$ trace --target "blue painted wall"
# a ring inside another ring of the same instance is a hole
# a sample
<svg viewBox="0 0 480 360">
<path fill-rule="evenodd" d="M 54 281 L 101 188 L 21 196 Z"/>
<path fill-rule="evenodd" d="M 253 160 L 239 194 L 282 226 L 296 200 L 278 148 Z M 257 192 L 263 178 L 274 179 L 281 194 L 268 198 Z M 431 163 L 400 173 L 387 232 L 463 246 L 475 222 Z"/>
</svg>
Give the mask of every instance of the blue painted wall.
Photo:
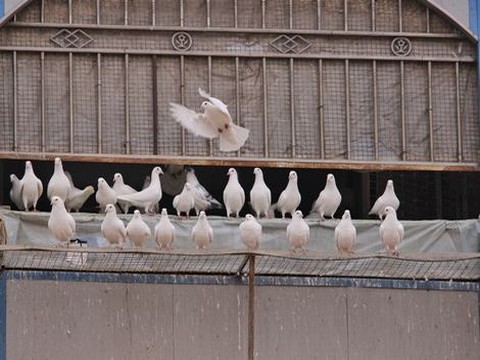
<svg viewBox="0 0 480 360">
<path fill-rule="evenodd" d="M 469 0 L 469 17 L 470 29 L 478 35 L 479 33 L 480 13 L 480 1 L 478 0 Z"/>
<path fill-rule="evenodd" d="M 5 6 L 4 5 L 4 0 L 0 0 L 0 18 L 3 17 L 4 13 Z"/>
</svg>

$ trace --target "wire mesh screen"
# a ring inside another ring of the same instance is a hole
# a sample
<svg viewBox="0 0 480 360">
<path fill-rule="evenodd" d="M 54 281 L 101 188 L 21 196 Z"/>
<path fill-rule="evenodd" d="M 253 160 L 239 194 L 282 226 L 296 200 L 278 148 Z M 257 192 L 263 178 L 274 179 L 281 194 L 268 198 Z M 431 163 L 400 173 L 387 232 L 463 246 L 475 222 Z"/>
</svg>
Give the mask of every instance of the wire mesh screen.
<svg viewBox="0 0 480 360">
<path fill-rule="evenodd" d="M 238 22 L 238 27 L 243 28 L 262 28 L 262 5 L 260 1 L 254 0 L 245 0 L 239 1 L 237 0 Z"/>
<path fill-rule="evenodd" d="M 41 22 L 41 1 L 35 0 L 30 3 L 29 6 L 24 9 L 16 15 L 17 19 L 17 21 L 24 22 Z"/>
<path fill-rule="evenodd" d="M 44 21 L 51 23 L 68 23 L 69 17 L 68 7 L 65 6 L 65 0 L 48 0 L 44 2 Z"/>
<path fill-rule="evenodd" d="M 459 74 L 459 82 L 462 86 L 459 90 L 460 94 L 460 116 L 462 136 L 462 141 L 463 145 L 462 150 L 463 161 L 477 161 L 480 151 L 480 143 L 478 138 L 479 116 L 477 104 L 478 84 L 476 80 L 476 73 L 475 66 L 470 65 L 460 67 Z"/>
<path fill-rule="evenodd" d="M 235 23 L 235 16 L 234 4 L 235 0 L 210 0 L 210 12 L 211 16 L 210 27 L 232 27 Z"/>
<path fill-rule="evenodd" d="M 180 2 L 177 0 L 162 0 L 160 1 L 156 1 L 155 12 L 156 26 L 180 26 Z"/>
<path fill-rule="evenodd" d="M 97 12 L 96 8 L 97 0 L 84 0 L 80 1 L 72 1 L 72 23 L 89 24 L 95 24 L 97 21 Z"/>
<path fill-rule="evenodd" d="M 320 10 L 321 16 L 321 30 L 343 30 L 345 22 L 344 0 L 333 0 L 331 1 L 322 1 Z"/>
<path fill-rule="evenodd" d="M 0 123 L 0 131 L 2 135 L 0 137 L 0 149 L 3 151 L 9 151 L 14 150 L 14 143 L 13 139 L 14 135 L 13 122 L 8 119 L 13 119 L 14 115 L 13 98 L 14 98 L 13 93 L 13 58 L 11 53 L 7 52 L 0 52 L 0 73 L 2 80 L 0 83 L 0 118 L 3 119 Z"/>
<path fill-rule="evenodd" d="M 100 3 L 100 24 L 125 24 L 125 10 L 124 1 L 112 0 L 101 0 Z"/>
<path fill-rule="evenodd" d="M 349 0 L 347 9 L 348 13 L 348 30 L 353 31 L 368 31 L 372 30 L 372 0 Z"/>
<path fill-rule="evenodd" d="M 420 2 L 416 1 L 402 1 L 402 27 L 403 31 L 408 32 L 427 32 L 427 12 L 424 6 Z"/>
<path fill-rule="evenodd" d="M 152 0 L 137 0 L 133 1 L 128 1 L 128 16 L 129 14 L 128 23 L 130 25 L 152 25 Z"/>
<path fill-rule="evenodd" d="M 375 0 L 375 27 L 376 31 L 380 31 L 395 32 L 400 31 L 399 22 L 399 2 L 392 0 Z"/>
</svg>

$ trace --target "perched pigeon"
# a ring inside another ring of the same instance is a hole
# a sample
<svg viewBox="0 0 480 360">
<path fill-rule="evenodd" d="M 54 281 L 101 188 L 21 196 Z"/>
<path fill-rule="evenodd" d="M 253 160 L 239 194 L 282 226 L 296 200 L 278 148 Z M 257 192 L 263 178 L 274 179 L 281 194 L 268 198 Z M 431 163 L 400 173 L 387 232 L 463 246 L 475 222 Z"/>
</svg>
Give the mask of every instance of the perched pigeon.
<svg viewBox="0 0 480 360">
<path fill-rule="evenodd" d="M 18 210 L 25 210 L 21 196 L 21 186 L 22 188 L 20 181 L 16 175 L 11 173 L 10 177 L 11 185 L 12 186 L 9 194 L 12 202 Z"/>
<path fill-rule="evenodd" d="M 377 199 L 369 213 L 369 215 L 377 214 L 382 221 L 385 214 L 386 214 L 385 209 L 388 205 L 389 206 L 393 207 L 395 211 L 399 209 L 400 202 L 395 193 L 394 188 L 393 180 L 388 180 L 384 193 Z"/>
<path fill-rule="evenodd" d="M 142 190 L 147 189 L 145 188 L 149 187 L 151 181 L 151 177 L 150 175 L 146 175 L 144 181 L 142 188 Z M 158 213 L 160 208 L 159 203 L 156 203 L 153 208 L 153 213 L 157 214 Z M 163 191 L 163 184 L 162 186 L 162 193 Z M 181 191 L 182 190 L 178 191 L 181 192 Z"/>
<path fill-rule="evenodd" d="M 239 225 L 240 237 L 241 241 L 244 243 L 248 250 L 258 250 L 260 242 L 262 233 L 262 226 L 258 223 L 253 215 L 247 214 L 244 221 Z"/>
<path fill-rule="evenodd" d="M 384 220 L 380 226 L 380 237 L 385 246 L 388 254 L 392 256 L 397 256 L 399 255 L 398 251 L 396 247 L 402 240 L 404 236 L 404 230 L 403 226 L 397 219 L 396 210 L 390 206 L 385 207 L 385 213 L 386 215 Z"/>
<path fill-rule="evenodd" d="M 32 206 L 35 211 L 36 210 L 36 206 L 39 199 L 43 192 L 43 185 L 40 179 L 35 175 L 31 161 L 26 161 L 25 166 L 25 173 L 23 177 L 20 181 L 21 189 L 21 196 L 23 207 L 27 212 Z"/>
<path fill-rule="evenodd" d="M 237 172 L 234 168 L 230 168 L 227 173 L 229 179 L 223 193 L 223 198 L 226 210 L 226 214 L 229 219 L 232 214 L 236 217 L 240 216 L 238 215 L 243 206 L 245 201 L 245 193 L 238 180 L 238 176 Z"/>
<path fill-rule="evenodd" d="M 168 216 L 167 209 L 163 208 L 161 212 L 160 220 L 156 225 L 154 229 L 154 238 L 157 244 L 160 249 L 165 249 L 170 250 L 175 237 L 175 227 L 171 222 Z"/>
<path fill-rule="evenodd" d="M 191 184 L 187 182 L 185 183 L 183 191 L 178 195 L 174 197 L 173 202 L 173 206 L 176 210 L 179 218 L 181 217 L 181 213 L 185 213 L 187 218 L 189 218 L 190 210 L 194 209 L 194 197 Z"/>
<path fill-rule="evenodd" d="M 195 210 L 198 217 L 200 211 L 204 210 L 205 211 L 215 209 L 221 209 L 223 208 L 222 204 L 215 199 L 199 182 L 196 176 L 193 168 L 187 168 L 186 173 L 186 181 L 191 184 L 194 196 L 195 206 Z"/>
<path fill-rule="evenodd" d="M 144 208 L 146 213 L 154 214 L 155 209 L 155 205 L 159 202 L 162 197 L 162 190 L 159 176 L 164 173 L 163 172 L 160 167 L 156 166 L 152 171 L 151 176 L 151 181 L 148 187 L 139 192 L 132 194 L 118 196 L 118 200 L 125 201 L 135 206 Z"/>
<path fill-rule="evenodd" d="M 250 192 L 250 203 L 252 208 L 256 214 L 258 219 L 263 213 L 263 216 L 268 216 L 271 205 L 271 192 L 264 180 L 263 173 L 260 168 L 255 168 L 253 172 L 255 176 L 254 184 Z"/>
<path fill-rule="evenodd" d="M 208 222 L 207 217 L 204 211 L 201 211 L 199 216 L 197 222 L 192 229 L 191 236 L 192 239 L 196 245 L 197 249 L 206 249 L 210 246 L 213 241 L 213 230 Z"/>
<path fill-rule="evenodd" d="M 356 241 L 356 229 L 352 222 L 350 212 L 349 210 L 345 210 L 341 220 L 335 229 L 334 236 L 335 241 L 337 249 L 340 254 L 354 254 L 354 245 Z"/>
<path fill-rule="evenodd" d="M 342 197 L 336 185 L 335 178 L 333 174 L 328 174 L 326 184 L 324 189 L 320 193 L 314 204 L 313 204 L 311 212 L 315 212 L 319 213 L 321 220 L 325 220 L 324 216 L 327 216 L 333 218 L 335 213 L 340 205 Z"/>
<path fill-rule="evenodd" d="M 272 206 L 272 209 L 280 211 L 283 219 L 286 213 L 290 213 L 293 218 L 293 213 L 295 212 L 301 201 L 301 195 L 298 188 L 298 177 L 296 171 L 290 171 L 289 176 L 289 181 L 286 188 L 281 193 L 277 203 Z"/>
<path fill-rule="evenodd" d="M 143 220 L 141 214 L 139 210 L 135 210 L 133 216 L 131 220 L 126 227 L 126 231 L 128 238 L 132 244 L 136 247 L 144 247 L 148 241 L 151 236 L 151 231 L 149 227 Z"/>
<path fill-rule="evenodd" d="M 116 194 L 118 198 L 118 196 L 137 193 L 135 189 L 130 186 L 125 184 L 121 173 L 115 173 L 114 176 L 113 181 L 114 183 L 112 187 Z M 118 205 L 125 214 L 127 214 L 129 209 L 130 205 L 129 203 L 125 201 L 120 200 L 116 202 L 118 203 Z"/>
<path fill-rule="evenodd" d="M 126 241 L 127 235 L 125 226 L 123 222 L 117 215 L 115 206 L 112 204 L 107 204 L 105 209 L 106 214 L 104 219 L 101 225 L 101 231 L 102 235 L 108 242 L 111 245 L 117 246 L 121 248 Z"/>
<path fill-rule="evenodd" d="M 287 237 L 291 250 L 294 254 L 299 249 L 305 252 L 305 245 L 309 240 L 310 234 L 310 230 L 308 225 L 303 218 L 303 214 L 299 209 L 292 214 L 292 219 L 287 227 Z"/>
<path fill-rule="evenodd" d="M 66 201 L 65 202 L 65 206 L 68 211 L 74 211 L 78 212 L 91 195 L 95 192 L 93 186 L 86 186 L 83 190 L 76 187 L 73 182 L 71 175 L 65 171 L 65 175 L 66 175 L 70 182 L 71 188 Z"/>
<path fill-rule="evenodd" d="M 48 227 L 49 231 L 53 234 L 56 239 L 60 241 L 61 245 L 65 246 L 69 246 L 72 237 L 76 229 L 75 221 L 71 214 L 68 213 L 64 205 L 63 199 L 58 196 L 53 196 L 51 200 L 52 210 L 51 208 L 50 216 L 48 222 Z"/>
<path fill-rule="evenodd" d="M 64 172 L 61 159 L 57 157 L 54 162 L 54 172 L 48 184 L 47 189 L 47 195 L 49 200 L 51 200 L 53 196 L 58 196 L 64 201 L 66 201 L 68 194 L 70 190 L 70 182 Z"/>
<path fill-rule="evenodd" d="M 249 135 L 249 130 L 234 124 L 226 106 L 222 101 L 211 96 L 199 88 L 199 95 L 207 99 L 202 103 L 201 108 L 204 113 L 198 113 L 193 110 L 189 109 L 182 105 L 174 103 L 170 103 L 170 110 L 173 118 L 194 135 L 204 137 L 210 139 L 219 138 L 220 146 L 220 151 L 237 151 L 244 145 Z"/>
<path fill-rule="evenodd" d="M 115 192 L 109 185 L 103 177 L 99 177 L 98 180 L 98 187 L 95 198 L 100 207 L 100 213 L 105 212 L 106 206 L 109 204 L 115 204 L 117 201 L 117 196 Z"/>
</svg>

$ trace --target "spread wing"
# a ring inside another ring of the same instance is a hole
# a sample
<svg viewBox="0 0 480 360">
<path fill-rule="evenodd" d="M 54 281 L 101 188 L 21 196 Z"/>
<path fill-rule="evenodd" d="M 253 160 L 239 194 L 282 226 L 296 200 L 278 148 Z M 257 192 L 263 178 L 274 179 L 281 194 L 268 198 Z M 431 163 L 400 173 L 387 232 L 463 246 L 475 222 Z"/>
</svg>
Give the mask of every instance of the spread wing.
<svg viewBox="0 0 480 360">
<path fill-rule="evenodd" d="M 209 101 L 214 105 L 221 111 L 226 114 L 231 118 L 229 113 L 227 105 L 220 100 L 212 96 L 200 88 L 198 90 L 200 96 L 207 99 Z"/>
<path fill-rule="evenodd" d="M 199 113 L 187 108 L 182 105 L 174 103 L 170 103 L 170 111 L 173 118 L 178 122 L 186 129 L 194 135 L 204 137 L 210 139 L 217 138 L 219 134 L 217 130 L 206 118 L 203 114 Z"/>
</svg>

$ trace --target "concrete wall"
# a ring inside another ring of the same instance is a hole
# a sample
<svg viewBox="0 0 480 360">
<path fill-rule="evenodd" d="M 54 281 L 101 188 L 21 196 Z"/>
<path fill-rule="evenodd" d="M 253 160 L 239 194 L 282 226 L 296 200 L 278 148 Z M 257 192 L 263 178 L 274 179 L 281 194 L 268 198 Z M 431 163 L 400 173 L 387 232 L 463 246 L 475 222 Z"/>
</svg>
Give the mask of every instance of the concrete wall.
<svg viewBox="0 0 480 360">
<path fill-rule="evenodd" d="M 233 359 L 246 359 L 248 332 L 248 287 L 239 285 L 185 285 L 87 282 L 7 279 L 7 359 Z M 257 359 L 335 359 L 340 360 L 383 359 L 449 359 L 476 360 L 480 351 L 480 338 L 478 293 L 471 292 L 354 288 L 257 286 L 256 291 L 255 351 Z"/>
</svg>

